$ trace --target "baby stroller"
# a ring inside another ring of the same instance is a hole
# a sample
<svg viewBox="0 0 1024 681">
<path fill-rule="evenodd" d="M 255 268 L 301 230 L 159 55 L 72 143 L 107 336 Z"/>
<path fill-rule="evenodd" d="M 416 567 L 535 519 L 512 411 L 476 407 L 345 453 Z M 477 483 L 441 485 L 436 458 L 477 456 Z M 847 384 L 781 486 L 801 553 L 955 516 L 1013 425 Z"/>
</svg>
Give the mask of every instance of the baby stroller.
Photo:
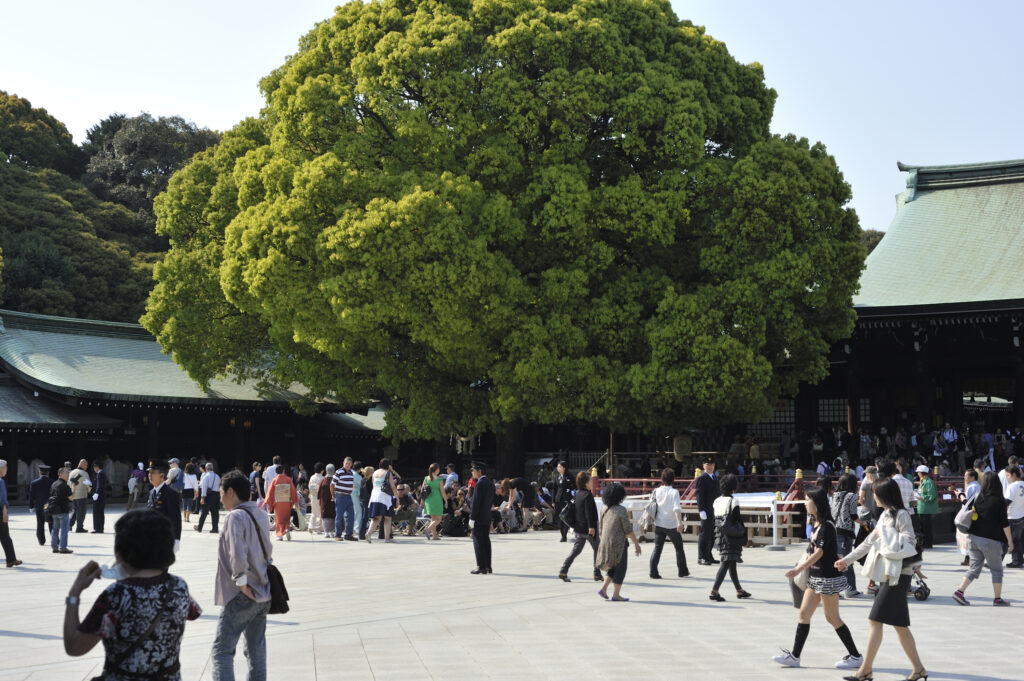
<svg viewBox="0 0 1024 681">
<path fill-rule="evenodd" d="M 911 589 L 915 599 L 919 601 L 924 601 L 928 599 L 931 592 L 930 587 L 928 587 L 925 580 L 925 575 L 920 571 L 920 566 L 915 566 L 913 574 L 913 580 Z"/>
</svg>

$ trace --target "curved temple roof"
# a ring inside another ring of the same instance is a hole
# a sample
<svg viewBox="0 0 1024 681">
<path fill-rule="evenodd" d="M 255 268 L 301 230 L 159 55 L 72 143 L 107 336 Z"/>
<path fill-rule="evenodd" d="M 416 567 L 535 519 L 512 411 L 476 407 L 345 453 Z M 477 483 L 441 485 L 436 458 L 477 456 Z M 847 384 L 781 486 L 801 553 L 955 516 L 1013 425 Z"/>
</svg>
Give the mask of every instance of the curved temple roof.
<svg viewBox="0 0 1024 681">
<path fill-rule="evenodd" d="M 908 308 L 939 305 L 970 309 L 1024 307 L 1024 279 L 1018 275 L 1024 258 L 1024 159 L 991 163 L 944 166 L 910 166 L 899 163 L 898 167 L 908 173 L 908 189 L 897 197 L 897 212 L 885 236 L 867 259 L 860 281 L 860 290 L 853 300 L 855 308 L 864 313 L 874 308 Z"/>
<path fill-rule="evenodd" d="M 253 384 L 219 380 L 212 381 L 209 392 L 205 392 L 161 348 L 154 338 L 140 325 L 64 318 L 0 310 L 0 361 L 5 369 L 20 381 L 60 395 L 89 399 L 134 402 L 173 402 L 212 404 L 263 403 L 282 403 L 302 397 L 299 393 L 290 391 L 272 395 L 262 395 Z"/>
</svg>

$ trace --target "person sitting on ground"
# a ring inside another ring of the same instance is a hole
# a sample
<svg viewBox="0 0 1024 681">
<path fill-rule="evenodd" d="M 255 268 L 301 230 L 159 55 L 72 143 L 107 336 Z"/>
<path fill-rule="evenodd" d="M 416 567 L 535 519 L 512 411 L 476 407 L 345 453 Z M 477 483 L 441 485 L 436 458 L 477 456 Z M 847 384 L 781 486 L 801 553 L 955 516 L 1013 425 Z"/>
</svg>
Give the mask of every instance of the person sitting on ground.
<svg viewBox="0 0 1024 681">
<path fill-rule="evenodd" d="M 416 525 L 416 520 L 419 514 L 420 506 L 411 493 L 409 485 L 403 483 L 398 485 L 396 489 L 395 510 L 393 521 L 396 531 L 400 530 L 400 523 L 407 523 L 405 534 L 411 536 L 417 534 Z"/>
<path fill-rule="evenodd" d="M 80 594 L 101 575 L 101 567 L 94 561 L 89 561 L 79 572 L 70 590 L 65 613 L 63 635 L 65 652 L 72 656 L 86 655 L 102 640 L 105 651 L 102 679 L 109 681 L 135 681 L 139 679 L 159 679 L 163 681 L 181 681 L 179 653 L 186 620 L 196 620 L 202 611 L 191 596 L 185 580 L 166 571 L 175 562 L 173 530 L 167 518 L 158 512 L 146 509 L 129 511 L 115 522 L 114 549 L 119 576 L 99 596 L 84 620 L 79 621 Z"/>
</svg>

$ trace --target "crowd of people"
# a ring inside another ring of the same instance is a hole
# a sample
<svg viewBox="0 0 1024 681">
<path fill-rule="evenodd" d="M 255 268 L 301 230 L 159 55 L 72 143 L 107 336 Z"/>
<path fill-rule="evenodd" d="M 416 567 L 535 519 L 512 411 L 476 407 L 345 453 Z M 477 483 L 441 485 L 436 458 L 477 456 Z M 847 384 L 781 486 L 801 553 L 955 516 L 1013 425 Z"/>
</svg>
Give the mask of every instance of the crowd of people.
<svg viewBox="0 0 1024 681">
<path fill-rule="evenodd" d="M 257 462 L 247 476 L 236 470 L 219 476 L 213 462 L 154 461 L 137 467 L 128 512 L 115 523 L 115 571 L 102 576 L 115 579 L 82 620 L 77 609 L 80 595 L 103 571 L 92 560 L 83 568 L 70 591 L 64 644 L 69 654 L 84 654 L 102 640 L 107 651 L 104 678 L 174 677 L 184 622 L 200 614 L 183 581 L 167 573 L 191 516 L 200 514 L 192 529 L 201 533 L 208 517 L 219 542 L 215 603 L 223 606 L 213 647 L 214 679 L 230 679 L 236 642 L 243 636 L 253 679 L 265 668 L 264 634 L 270 596 L 268 534 L 282 542 L 301 529 L 338 541 L 394 542 L 393 534 L 420 535 L 430 542 L 445 536 L 472 536 L 476 561 L 472 574 L 493 573 L 490 535 L 546 528 L 561 530 L 554 536 L 573 544 L 557 575 L 568 583 L 570 570 L 589 545 L 587 572 L 599 583 L 598 597 L 611 601 L 629 601 L 622 592 L 630 554 L 642 555 L 637 529 L 625 508 L 626 489 L 581 471 L 573 475 L 563 460 L 533 481 L 520 477 L 491 482 L 482 463 L 474 464 L 467 480 L 461 481 L 453 465 L 430 464 L 423 478 L 404 479 L 387 458 L 372 467 L 346 456 L 339 465 L 315 463 L 310 476 L 302 466 L 288 467 L 278 456 L 265 468 Z M 878 456 L 861 473 L 844 472 L 836 480 L 825 470 L 806 491 L 807 553 L 784 575 L 792 580 L 799 609 L 794 644 L 772 659 L 783 666 L 798 666 L 819 603 L 846 651 L 835 667 L 857 671 L 846 679 L 870 680 L 884 625 L 893 626 L 912 666 L 911 680 L 928 677 L 911 634 L 907 597 L 912 576 L 919 575 L 932 541 L 928 516 L 938 505 L 929 467 Z M 966 592 L 987 565 L 993 586 L 993 605 L 1009 606 L 1002 593 L 1003 553 L 1011 552 L 1010 568 L 1021 568 L 1021 534 L 1024 529 L 1024 484 L 1016 455 L 1010 454 L 998 474 L 979 456 L 964 473 L 963 508 L 970 512 L 958 536 L 968 570 L 952 597 L 967 606 Z M 701 526 L 697 544 L 697 564 L 718 568 L 708 599 L 723 603 L 722 585 L 728 576 L 739 599 L 752 598 L 739 581 L 746 537 L 736 474 L 719 474 L 715 457 L 706 457 L 695 486 Z M 30 501 L 37 514 L 37 539 L 45 545 L 44 524 L 50 523 L 49 541 L 54 553 L 70 553 L 68 533 L 85 531 L 87 500 L 93 499 L 92 532 L 103 532 L 103 468 L 85 461 L 60 467 L 55 481 L 43 473 L 31 484 Z M 678 577 L 690 577 L 684 546 L 682 508 L 673 468 L 665 467 L 647 503 L 655 544 L 647 565 L 649 579 L 661 579 L 660 564 L 665 543 L 673 543 Z M 869 635 L 862 652 L 840 615 L 840 599 L 860 597 L 854 565 L 858 560 L 874 603 L 869 616 Z M 0 502 L 5 520 L 0 535 L 9 568 L 19 565 L 7 531 L 6 462 L 0 461 Z M 156 597 L 172 606 L 158 612 L 130 605 Z M 146 496 L 145 509 L 132 510 Z"/>
</svg>

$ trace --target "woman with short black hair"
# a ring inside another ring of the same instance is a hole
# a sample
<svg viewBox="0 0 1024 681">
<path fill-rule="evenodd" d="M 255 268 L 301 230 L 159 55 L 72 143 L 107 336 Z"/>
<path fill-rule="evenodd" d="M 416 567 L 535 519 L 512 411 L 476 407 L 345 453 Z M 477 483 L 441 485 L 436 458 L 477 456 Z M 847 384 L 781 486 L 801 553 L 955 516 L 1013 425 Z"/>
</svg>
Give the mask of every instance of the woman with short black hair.
<svg viewBox="0 0 1024 681">
<path fill-rule="evenodd" d="M 1014 548 L 1002 486 L 997 474 L 992 472 L 987 472 L 982 475 L 980 493 L 975 497 L 966 501 L 973 506 L 974 513 L 967 539 L 967 549 L 971 565 L 952 598 L 961 605 L 970 605 L 965 596 L 965 592 L 969 585 L 980 576 L 983 565 L 987 562 L 991 575 L 994 595 L 993 606 L 1007 606 L 1011 604 L 1001 597 L 1003 577 L 1003 566 L 1002 561 L 1007 546 L 1011 554 Z"/>
<path fill-rule="evenodd" d="M 634 543 L 636 556 L 641 556 L 641 549 L 626 510 L 621 504 L 626 495 L 624 487 L 618 483 L 612 483 L 603 493 L 602 498 L 605 508 L 601 518 L 598 549 L 595 565 L 597 569 L 607 571 L 602 587 L 597 594 L 605 600 L 609 600 L 607 589 L 609 585 L 613 585 L 612 601 L 629 601 L 620 595 L 620 591 L 626 572 L 628 557 L 628 539 Z"/>
<path fill-rule="evenodd" d="M 577 492 L 573 500 L 573 520 L 574 540 L 573 547 L 569 555 L 565 560 L 558 575 L 561 580 L 569 583 L 568 571 L 575 559 L 583 550 L 587 542 L 591 545 L 596 563 L 598 547 L 598 514 L 595 500 L 592 493 L 597 480 L 584 471 L 580 471 L 576 477 Z M 602 575 L 595 565 L 593 572 L 595 581 L 602 581 Z"/>
<path fill-rule="evenodd" d="M 829 499 L 831 515 L 836 529 L 839 555 L 845 555 L 853 549 L 858 530 L 864 522 L 858 517 L 858 494 L 857 490 L 858 482 L 856 476 L 851 473 L 846 473 L 839 478 L 837 485 L 837 491 Z M 848 587 L 844 595 L 845 598 L 855 598 L 861 594 L 856 588 L 856 578 L 854 570 L 851 566 L 846 572 Z M 833 563 L 835 559 L 830 559 L 829 564 Z"/>
<path fill-rule="evenodd" d="M 649 575 L 651 579 L 661 579 L 658 568 L 665 541 L 670 539 L 675 549 L 678 577 L 684 578 L 690 574 L 687 566 L 682 537 L 683 526 L 679 491 L 674 487 L 675 473 L 672 468 L 666 467 L 661 472 L 662 485 L 651 492 L 651 499 L 657 503 L 657 511 L 654 518 L 655 546 L 650 560 Z"/>
<path fill-rule="evenodd" d="M 121 574 L 99 596 L 84 620 L 79 622 L 79 599 L 81 592 L 102 575 L 100 565 L 90 560 L 81 570 L 71 588 L 67 601 L 63 633 L 65 651 L 72 656 L 84 655 L 102 640 L 106 653 L 102 677 L 105 681 L 130 681 L 144 678 L 165 681 L 180 681 L 180 664 L 178 659 L 185 620 L 196 620 L 202 611 L 190 595 L 185 581 L 167 572 L 167 568 L 174 562 L 174 536 L 170 523 L 164 515 L 145 508 L 128 512 L 115 523 L 115 569 Z"/>
<path fill-rule="evenodd" d="M 907 596 L 915 564 L 897 565 L 893 568 L 899 572 L 897 582 L 887 564 L 893 560 L 885 557 L 882 535 L 897 539 L 902 546 L 915 546 L 915 538 L 911 518 L 903 503 L 903 495 L 897 483 L 891 478 L 881 478 L 871 486 L 876 504 L 882 511 L 875 527 L 865 540 L 848 555 L 836 561 L 835 568 L 843 572 L 861 556 L 868 556 L 865 568 L 880 586 L 869 615 L 869 634 L 861 665 L 855 675 L 843 677 L 847 681 L 870 681 L 872 677 L 873 663 L 881 643 L 884 623 L 895 627 L 902 647 L 912 664 L 914 672 L 907 680 L 927 679 L 928 675 L 919 656 L 914 638 L 909 628 L 910 622 Z"/>
</svg>

